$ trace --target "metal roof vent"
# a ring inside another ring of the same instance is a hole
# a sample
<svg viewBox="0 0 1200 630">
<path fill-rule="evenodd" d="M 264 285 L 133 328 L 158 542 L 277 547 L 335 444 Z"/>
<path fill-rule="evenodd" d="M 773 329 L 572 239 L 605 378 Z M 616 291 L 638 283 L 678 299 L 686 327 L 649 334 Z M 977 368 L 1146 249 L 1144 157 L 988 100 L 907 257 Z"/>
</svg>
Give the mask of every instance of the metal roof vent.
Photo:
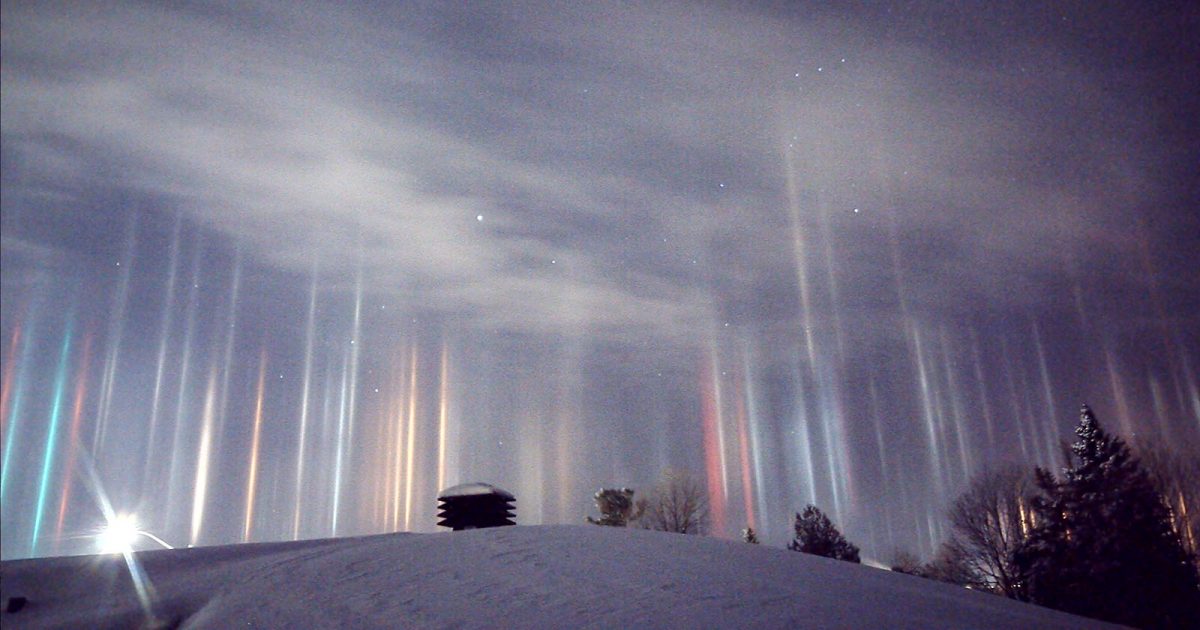
<svg viewBox="0 0 1200 630">
<path fill-rule="evenodd" d="M 465 483 L 443 490 L 438 497 L 439 504 L 438 525 L 450 528 L 455 531 L 515 525 L 514 505 L 515 497 L 509 492 L 486 483 Z"/>
</svg>

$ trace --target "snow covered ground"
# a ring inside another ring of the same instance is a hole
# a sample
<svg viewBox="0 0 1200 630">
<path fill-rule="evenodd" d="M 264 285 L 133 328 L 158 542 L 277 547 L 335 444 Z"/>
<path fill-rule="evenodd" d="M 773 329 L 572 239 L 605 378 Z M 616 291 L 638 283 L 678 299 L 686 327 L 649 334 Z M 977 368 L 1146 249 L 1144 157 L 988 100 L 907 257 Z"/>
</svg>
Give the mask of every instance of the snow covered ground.
<svg viewBox="0 0 1200 630">
<path fill-rule="evenodd" d="M 593 526 L 522 526 L 435 534 L 394 534 L 354 538 L 138 552 L 135 556 L 147 576 L 154 615 L 162 627 L 205 628 L 497 628 L 604 628 L 1100 628 L 1105 624 L 924 579 L 774 548 L 700 537 Z M 31 627 L 139 627 L 147 622 L 123 558 L 117 554 L 0 562 L 0 593 L 4 602 L 17 595 L 29 601 L 18 613 L 0 613 L 4 629 Z"/>
</svg>

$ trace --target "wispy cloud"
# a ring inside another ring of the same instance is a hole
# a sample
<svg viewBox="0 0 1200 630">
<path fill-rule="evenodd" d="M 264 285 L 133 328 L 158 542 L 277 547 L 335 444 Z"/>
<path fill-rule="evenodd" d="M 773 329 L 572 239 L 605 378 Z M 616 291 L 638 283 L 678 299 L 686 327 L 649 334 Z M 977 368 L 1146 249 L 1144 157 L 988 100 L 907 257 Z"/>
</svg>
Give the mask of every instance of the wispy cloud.
<svg viewBox="0 0 1200 630">
<path fill-rule="evenodd" d="M 36 5 L 5 8 L 3 100 L 7 182 L 66 190 L 105 182 L 159 194 L 206 224 L 244 239 L 253 253 L 272 264 L 303 271 L 317 255 L 334 277 L 361 264 L 372 291 L 400 293 L 436 311 L 477 314 L 507 326 L 645 328 L 668 332 L 699 325 L 748 284 L 783 301 L 796 291 L 784 270 L 795 256 L 788 238 L 787 152 L 807 200 L 800 226 L 814 242 L 830 241 L 835 272 L 848 293 L 896 291 L 875 281 L 894 234 L 915 298 L 932 308 L 972 299 L 984 308 L 1012 303 L 1012 282 L 1023 283 L 1022 300 L 1039 301 L 1046 287 L 1039 278 L 1073 256 L 1079 266 L 1130 252 L 1111 232 L 1132 221 L 1139 199 L 1153 195 L 1155 155 L 1121 150 L 1145 138 L 1152 116 L 1122 117 L 1130 98 L 1110 91 L 1060 50 L 1047 48 L 982 69 L 944 48 L 878 38 L 833 15 L 813 20 L 749 10 L 591 6 L 564 13 L 517 5 L 488 13 L 425 7 L 385 14 L 321 5 L 186 9 Z"/>
</svg>

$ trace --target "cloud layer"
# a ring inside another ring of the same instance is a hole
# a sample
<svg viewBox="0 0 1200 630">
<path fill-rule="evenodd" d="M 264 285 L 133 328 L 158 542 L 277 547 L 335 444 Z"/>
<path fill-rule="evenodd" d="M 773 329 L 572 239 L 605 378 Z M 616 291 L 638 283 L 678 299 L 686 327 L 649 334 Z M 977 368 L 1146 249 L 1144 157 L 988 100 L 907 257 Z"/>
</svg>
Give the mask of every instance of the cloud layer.
<svg viewBox="0 0 1200 630">
<path fill-rule="evenodd" d="M 794 222 L 810 243 L 833 250 L 829 261 L 850 302 L 879 301 L 897 288 L 875 280 L 896 247 L 914 298 L 932 308 L 1038 306 L 1056 294 L 1056 275 L 1136 254 L 1123 234 L 1139 225 L 1170 234 L 1179 217 L 1145 206 L 1163 192 L 1159 177 L 1174 156 L 1155 133 L 1159 113 L 1141 95 L 1118 91 L 1123 70 L 1087 66 L 1068 39 L 1011 42 L 994 56 L 973 60 L 939 42 L 914 42 L 855 23 L 857 17 L 665 5 L 649 8 L 600 6 L 557 12 L 526 4 L 463 12 L 440 8 L 159 8 L 36 5 L 5 8 L 4 122 L 6 185 L 78 196 L 97 184 L 128 188 L 189 212 L 200 222 L 244 239 L 254 255 L 284 268 L 307 270 L 316 256 L 335 278 L 361 264 L 371 291 L 396 294 L 440 312 L 476 314 L 501 325 L 678 331 L 716 316 L 746 283 L 794 301 L 795 245 L 780 237 Z M 788 179 L 802 194 L 796 216 L 789 215 Z"/>
</svg>

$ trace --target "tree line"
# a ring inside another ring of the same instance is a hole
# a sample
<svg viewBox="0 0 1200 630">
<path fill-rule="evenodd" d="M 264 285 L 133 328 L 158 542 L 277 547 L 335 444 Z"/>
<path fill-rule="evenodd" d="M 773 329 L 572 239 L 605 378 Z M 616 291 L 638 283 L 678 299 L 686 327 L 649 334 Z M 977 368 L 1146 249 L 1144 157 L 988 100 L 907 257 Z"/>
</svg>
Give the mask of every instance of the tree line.
<svg viewBox="0 0 1200 630">
<path fill-rule="evenodd" d="M 1062 476 L 1039 467 L 1029 470 L 1011 466 L 979 474 L 948 510 L 951 534 L 927 563 L 908 553 L 897 550 L 891 563 L 892 570 L 947 582 L 1080 615 L 1143 628 L 1200 628 L 1200 459 L 1180 456 L 1160 446 L 1139 445 L 1136 454 L 1122 439 L 1103 430 L 1092 411 L 1084 405 L 1075 432 L 1078 440 L 1064 450 Z M 631 488 L 603 489 L 594 495 L 599 518 L 587 517 L 589 523 L 690 534 L 707 534 L 708 514 L 704 484 L 686 473 L 669 472 L 641 498 L 635 499 Z M 815 505 L 808 505 L 795 517 L 795 537 L 787 549 L 858 563 L 859 551 Z M 749 527 L 741 531 L 745 542 L 758 543 L 757 534 Z"/>
<path fill-rule="evenodd" d="M 1143 628 L 1200 628 L 1200 557 L 1196 546 L 1200 525 L 1200 458 L 1182 456 L 1158 445 L 1142 444 L 1136 450 L 1101 427 L 1093 411 L 1084 405 L 1075 432 L 1077 440 L 1064 450 L 1061 477 L 1043 468 L 1008 467 L 979 474 L 949 508 L 950 535 L 928 563 L 922 564 L 909 554 L 899 552 L 891 565 L 895 569 L 1085 616 Z"/>
</svg>

